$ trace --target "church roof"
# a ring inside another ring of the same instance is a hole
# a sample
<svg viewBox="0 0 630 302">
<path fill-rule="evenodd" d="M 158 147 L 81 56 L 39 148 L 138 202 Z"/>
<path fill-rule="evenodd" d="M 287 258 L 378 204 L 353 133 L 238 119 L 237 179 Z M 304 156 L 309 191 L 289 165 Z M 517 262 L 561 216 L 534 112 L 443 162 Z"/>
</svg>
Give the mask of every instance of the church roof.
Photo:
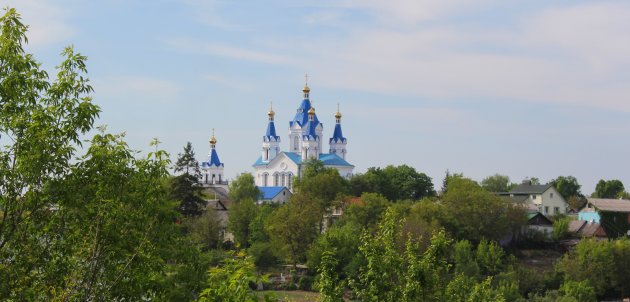
<svg viewBox="0 0 630 302">
<path fill-rule="evenodd" d="M 264 200 L 268 200 L 272 199 L 282 192 L 285 187 L 281 186 L 275 186 L 273 187 L 258 187 L 258 188 L 261 193 L 261 199 Z"/>
<path fill-rule="evenodd" d="M 324 153 L 319 155 L 319 160 L 322 161 L 325 166 L 345 166 L 354 167 L 352 165 L 336 154 Z M 295 163 L 298 165 L 302 164 L 302 159 L 300 155 L 296 153 L 290 152 L 279 152 L 284 154 Z M 260 156 L 252 166 L 264 166 L 268 164 L 268 162 L 263 162 Z"/>
<path fill-rule="evenodd" d="M 269 140 L 273 139 L 272 138 L 277 141 L 278 141 L 280 137 L 276 135 L 276 133 L 275 126 L 273 121 L 269 121 L 268 125 L 264 139 Z"/>
<path fill-rule="evenodd" d="M 202 167 L 206 167 L 215 166 L 219 167 L 220 166 L 224 166 L 224 164 L 220 162 L 216 149 L 212 148 L 211 151 L 210 157 L 208 162 L 202 162 Z"/>
<path fill-rule="evenodd" d="M 296 123 L 301 127 L 303 127 L 310 122 L 309 121 L 308 111 L 312 108 L 311 103 L 309 99 L 304 99 L 300 105 L 297 110 L 297 112 L 293 120 L 289 122 L 291 127 Z M 316 114 L 314 114 L 314 120 L 316 125 L 319 124 L 319 121 Z"/>
<path fill-rule="evenodd" d="M 307 140 L 319 138 L 318 137 L 316 130 L 317 126 L 319 123 L 315 121 L 310 121 L 305 124 L 306 128 L 305 129 L 306 131 L 304 135 L 303 134 L 303 139 Z"/>
<path fill-rule="evenodd" d="M 344 138 L 342 132 L 341 125 L 340 123 L 336 123 L 334 131 L 333 136 L 329 141 L 330 143 L 337 142 L 345 142 L 346 140 L 345 136 Z"/>
</svg>

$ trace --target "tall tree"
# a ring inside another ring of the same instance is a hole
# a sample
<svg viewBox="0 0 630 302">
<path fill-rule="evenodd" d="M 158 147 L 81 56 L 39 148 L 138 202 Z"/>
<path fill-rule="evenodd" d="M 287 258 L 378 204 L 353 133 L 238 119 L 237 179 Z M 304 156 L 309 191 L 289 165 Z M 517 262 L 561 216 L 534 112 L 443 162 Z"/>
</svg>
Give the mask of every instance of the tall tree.
<svg viewBox="0 0 630 302">
<path fill-rule="evenodd" d="M 178 153 L 178 158 L 176 163 L 174 167 L 174 172 L 183 172 L 186 174 L 195 175 L 198 179 L 201 175 L 198 161 L 196 160 L 194 151 L 191 142 L 187 142 L 186 146 L 184 146 L 184 152 L 179 154 Z"/>
<path fill-rule="evenodd" d="M 197 177 L 187 173 L 173 177 L 170 181 L 170 197 L 179 202 L 177 209 L 183 215 L 187 217 L 199 216 L 205 208 L 207 202 L 203 199 L 202 194 L 203 188 L 199 182 Z"/>
<path fill-rule="evenodd" d="M 514 188 L 516 184 L 510 182 L 509 177 L 505 175 L 495 174 L 496 175 L 489 176 L 483 179 L 481 183 L 482 188 L 490 192 L 507 192 Z"/>
<path fill-rule="evenodd" d="M 560 176 L 555 179 L 551 181 L 554 186 L 563 197 L 567 200 L 574 196 L 579 198 L 583 196 L 580 190 L 582 186 L 578 182 L 576 178 L 572 176 Z"/>
<path fill-rule="evenodd" d="M 268 220 L 266 227 L 268 232 L 271 237 L 273 242 L 281 246 L 288 256 L 289 264 L 290 262 L 295 268 L 297 264 L 306 261 L 306 252 L 308 248 L 318 235 L 319 231 L 318 224 L 323 214 L 319 205 L 313 198 L 302 193 L 296 193 L 291 198 L 288 203 L 280 207 Z"/>
<path fill-rule="evenodd" d="M 418 200 L 427 196 L 434 196 L 435 192 L 431 178 L 425 174 L 418 172 L 412 167 L 406 165 L 394 166 L 391 165 L 384 168 L 372 167 L 364 174 L 357 175 L 351 179 L 351 183 L 352 193 L 356 196 L 360 196 L 363 192 L 378 193 L 393 201 L 404 200 Z"/>
<path fill-rule="evenodd" d="M 614 180 L 602 180 L 597 183 L 593 197 L 602 198 L 616 198 L 621 197 L 625 190 L 623 183 L 619 180 L 614 179 Z"/>
<path fill-rule="evenodd" d="M 246 199 L 233 203 L 229 211 L 228 220 L 228 228 L 233 235 L 234 235 L 235 243 L 239 244 L 241 248 L 248 248 L 250 245 L 250 238 L 252 231 L 251 229 L 252 223 L 257 216 L 259 210 L 255 203 L 252 199 Z"/>
<path fill-rule="evenodd" d="M 249 173 L 241 173 L 230 183 L 229 190 L 229 197 L 231 201 L 236 202 L 249 199 L 249 200 L 258 201 L 261 193 L 260 190 L 256 187 L 253 175 Z"/>
</svg>

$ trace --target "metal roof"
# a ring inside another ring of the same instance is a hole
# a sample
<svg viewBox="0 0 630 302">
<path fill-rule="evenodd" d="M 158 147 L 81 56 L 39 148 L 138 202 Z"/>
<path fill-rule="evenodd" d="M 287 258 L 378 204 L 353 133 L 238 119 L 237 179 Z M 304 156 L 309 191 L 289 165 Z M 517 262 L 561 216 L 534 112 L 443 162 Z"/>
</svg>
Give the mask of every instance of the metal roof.
<svg viewBox="0 0 630 302">
<path fill-rule="evenodd" d="M 270 200 L 272 199 L 282 192 L 285 188 L 286 187 L 280 186 L 277 186 L 273 187 L 258 187 L 258 188 L 261 193 L 261 199 L 266 200 Z"/>
<path fill-rule="evenodd" d="M 548 190 L 548 189 L 554 185 L 550 183 L 543 185 L 533 185 L 526 183 L 522 183 L 508 193 L 513 194 L 541 194 Z"/>
<path fill-rule="evenodd" d="M 615 212 L 621 212 L 630 213 L 630 200 L 616 199 L 608 199 L 592 198 L 588 198 L 587 201 L 600 211 Z"/>
</svg>

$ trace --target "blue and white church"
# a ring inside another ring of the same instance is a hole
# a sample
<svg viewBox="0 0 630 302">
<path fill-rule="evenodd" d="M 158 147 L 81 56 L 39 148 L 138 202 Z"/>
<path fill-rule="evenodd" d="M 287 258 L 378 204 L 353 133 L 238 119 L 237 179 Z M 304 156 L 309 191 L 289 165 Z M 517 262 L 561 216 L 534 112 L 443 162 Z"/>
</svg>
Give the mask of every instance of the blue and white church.
<svg viewBox="0 0 630 302">
<path fill-rule="evenodd" d="M 291 192 L 293 188 L 292 179 L 296 176 L 301 176 L 304 163 L 310 159 L 317 159 L 323 162 L 324 166 L 337 169 L 342 177 L 350 178 L 353 174 L 354 166 L 346 161 L 347 155 L 347 139 L 342 135 L 341 120 L 342 116 L 338 109 L 334 116 L 336 121 L 332 137 L 329 140 L 329 152 L 324 154 L 323 145 L 323 125 L 319 120 L 310 99 L 310 88 L 306 84 L 303 90 L 303 99 L 294 117 L 289 123 L 289 134 L 288 139 L 289 147 L 287 151 L 281 151 L 281 138 L 277 135 L 274 122 L 275 114 L 272 107 L 268 113 L 268 121 L 266 133 L 262 138 L 262 154 L 254 164 L 256 185 L 262 189 L 266 187 L 287 187 Z"/>
</svg>

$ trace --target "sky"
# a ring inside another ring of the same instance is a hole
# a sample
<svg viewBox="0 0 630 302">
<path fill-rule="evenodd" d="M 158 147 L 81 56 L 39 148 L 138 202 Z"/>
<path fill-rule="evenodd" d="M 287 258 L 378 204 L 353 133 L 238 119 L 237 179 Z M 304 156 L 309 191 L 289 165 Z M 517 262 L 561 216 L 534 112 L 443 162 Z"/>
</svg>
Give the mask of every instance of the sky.
<svg viewBox="0 0 630 302">
<path fill-rule="evenodd" d="M 215 128 L 218 155 L 224 163 L 227 178 L 253 171 L 251 166 L 260 154 L 270 101 L 276 114 L 276 128 L 284 141 L 280 147 L 287 150 L 288 124 L 301 100 L 304 75 L 308 73 L 311 98 L 324 128 L 325 140 L 332 135 L 335 111 L 339 102 L 344 134 L 348 139 L 348 160 L 359 174 L 369 167 L 406 164 L 432 177 L 437 190 L 447 170 L 478 180 L 496 173 L 507 175 L 516 183 L 527 177 L 538 177 L 543 183 L 561 175 L 574 175 L 582 185 L 583 193 L 592 194 L 598 179 L 620 179 L 630 188 L 630 17 L 630 1 L 389 0 L 323 0 L 307 1 L 285 0 L 251 1 L 178 0 L 135 1 L 131 0 L 0 0 L 0 7 L 15 7 L 30 27 L 28 49 L 52 75 L 64 47 L 69 46 L 88 57 L 87 67 L 94 90 L 93 99 L 103 109 L 97 124 L 106 125 L 109 132 L 125 132 L 128 145 L 145 154 L 153 137 L 175 158 L 190 140 L 200 161 L 207 160 L 211 130 Z"/>
</svg>

